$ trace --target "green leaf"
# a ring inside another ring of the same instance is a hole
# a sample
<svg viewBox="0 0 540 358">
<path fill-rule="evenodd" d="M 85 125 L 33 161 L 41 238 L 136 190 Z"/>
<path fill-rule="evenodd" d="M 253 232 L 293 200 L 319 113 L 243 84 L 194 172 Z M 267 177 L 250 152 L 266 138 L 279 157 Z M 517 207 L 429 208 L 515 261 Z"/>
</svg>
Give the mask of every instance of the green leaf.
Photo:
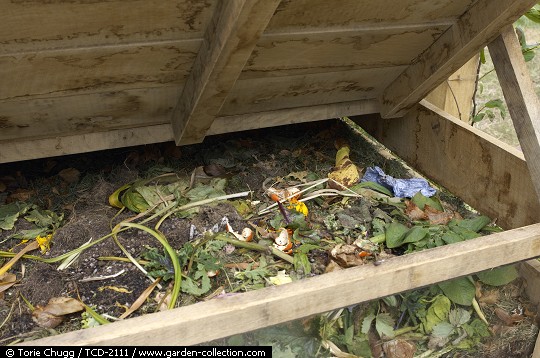
<svg viewBox="0 0 540 358">
<path fill-rule="evenodd" d="M 383 314 L 378 314 L 375 320 L 375 327 L 380 336 L 382 337 L 383 335 L 389 338 L 393 338 L 394 336 L 394 331 L 393 327 L 395 323 L 391 316 L 390 315 L 386 313 L 381 313 Z"/>
<path fill-rule="evenodd" d="M 478 216 L 478 217 L 471 219 L 466 219 L 458 221 L 457 224 L 460 227 L 474 232 L 478 232 L 491 222 L 490 218 L 486 216 Z"/>
<path fill-rule="evenodd" d="M 536 23 L 540 23 L 540 10 L 536 8 L 532 8 L 523 15 L 528 18 L 530 20 Z"/>
<path fill-rule="evenodd" d="M 504 266 L 481 272 L 477 274 L 478 278 L 484 283 L 493 286 L 502 286 L 507 284 L 511 282 L 516 279 L 519 275 L 515 266 L 511 265 L 509 266 Z"/>
<path fill-rule="evenodd" d="M 459 327 L 466 323 L 470 320 L 471 316 L 471 314 L 466 310 L 461 308 L 457 308 L 452 310 L 451 310 L 449 314 L 449 321 L 453 326 L 458 327 Z"/>
<path fill-rule="evenodd" d="M 38 208 L 34 208 L 36 209 L 30 211 L 25 217 L 26 220 L 33 223 L 40 228 L 49 228 L 51 229 L 59 227 L 63 218 L 63 215 L 59 215 L 49 210 L 41 210 Z"/>
<path fill-rule="evenodd" d="M 454 326 L 448 322 L 444 321 L 439 323 L 434 326 L 432 332 L 432 336 L 442 338 L 446 338 L 451 336 L 454 332 Z"/>
<path fill-rule="evenodd" d="M 396 307 L 398 306 L 398 302 L 396 296 L 394 295 L 390 296 L 387 296 L 381 299 L 386 303 L 384 304 L 386 304 L 391 307 Z"/>
<path fill-rule="evenodd" d="M 501 117 L 504 119 L 506 115 L 506 109 L 504 103 L 501 99 L 495 99 L 487 102 L 484 106 L 487 108 L 494 108 L 499 110 L 500 112 Z"/>
<path fill-rule="evenodd" d="M 298 253 L 297 251 L 293 257 L 293 262 L 295 270 L 297 270 L 301 269 L 304 273 L 304 274 L 308 274 L 311 273 L 311 265 L 307 256 L 305 253 Z"/>
<path fill-rule="evenodd" d="M 251 207 L 246 200 L 236 200 L 234 201 L 229 201 L 229 202 L 236 210 L 240 216 L 245 219 L 249 219 L 253 214 L 253 211 Z"/>
<path fill-rule="evenodd" d="M 365 334 L 367 334 L 369 331 L 371 327 L 372 323 L 375 318 L 376 317 L 374 313 L 370 313 L 363 319 L 362 323 L 361 332 Z"/>
<path fill-rule="evenodd" d="M 355 192 L 357 191 L 355 189 L 365 188 L 373 190 L 382 193 L 391 197 L 393 197 L 393 193 L 390 190 L 383 186 L 375 182 L 370 181 L 367 181 L 356 184 L 349 189 Z"/>
<path fill-rule="evenodd" d="M 479 113 L 473 117 L 472 122 L 472 123 L 476 123 L 482 121 L 484 118 L 486 114 L 482 112 L 483 113 Z"/>
<path fill-rule="evenodd" d="M 449 298 L 443 295 L 439 295 L 435 297 L 433 302 L 428 309 L 425 317 L 421 318 L 424 328 L 425 333 L 430 333 L 436 325 L 442 322 L 447 320 L 451 305 Z"/>
<path fill-rule="evenodd" d="M 442 240 L 447 244 L 452 244 L 457 242 L 464 241 L 464 238 L 460 235 L 452 231 L 448 231 L 442 235 Z"/>
<path fill-rule="evenodd" d="M 19 215 L 23 215 L 26 211 L 32 207 L 32 205 L 19 202 L 15 202 L 8 204 L 0 206 L 0 230 L 11 230 L 14 226 L 19 216 Z"/>
<path fill-rule="evenodd" d="M 417 192 L 411 199 L 412 202 L 422 210 L 424 210 L 425 206 L 425 205 L 429 205 L 431 207 L 440 211 L 444 211 L 442 205 L 438 199 L 424 196 L 421 192 Z"/>
<path fill-rule="evenodd" d="M 414 243 L 424 239 L 429 232 L 428 230 L 424 228 L 419 226 L 415 226 L 407 232 L 402 243 L 402 244 L 409 243 Z"/>
<path fill-rule="evenodd" d="M 393 223 L 388 224 L 386 228 L 386 246 L 389 248 L 395 248 L 401 246 L 403 242 L 405 235 L 409 230 L 406 226 L 400 223 L 396 222 L 391 222 Z"/>
<path fill-rule="evenodd" d="M 475 296 L 475 286 L 468 277 L 463 277 L 440 283 L 438 285 L 446 296 L 453 302 L 465 306 L 471 306 L 473 300 Z"/>
</svg>

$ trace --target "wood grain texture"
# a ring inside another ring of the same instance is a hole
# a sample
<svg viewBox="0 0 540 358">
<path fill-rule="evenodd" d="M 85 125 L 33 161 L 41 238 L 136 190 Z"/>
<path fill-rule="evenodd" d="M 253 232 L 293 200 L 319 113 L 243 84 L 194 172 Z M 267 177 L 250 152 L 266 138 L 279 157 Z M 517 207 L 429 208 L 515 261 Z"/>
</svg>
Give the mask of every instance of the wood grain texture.
<svg viewBox="0 0 540 358">
<path fill-rule="evenodd" d="M 397 66 L 390 68 L 380 68 L 321 73 L 281 77 L 274 77 L 238 80 L 228 96 L 219 114 L 221 116 L 270 111 L 298 107 L 304 107 L 374 98 L 378 98 L 379 92 L 405 68 Z"/>
<path fill-rule="evenodd" d="M 489 44 L 489 49 L 510 114 L 533 181 L 538 199 L 540 200 L 540 103 L 523 57 L 519 42 L 512 26 L 510 25 L 503 29 L 502 34 Z"/>
<path fill-rule="evenodd" d="M 96 132 L 44 138 L 40 139 L 23 139 L 14 141 L 0 142 L 1 149 L 0 154 L 0 163 L 72 154 L 139 145 L 163 142 L 172 140 L 172 132 L 169 123 L 160 125 L 131 128 L 118 129 L 101 132 Z"/>
<path fill-rule="evenodd" d="M 32 98 L 0 102 L 1 113 L 0 118 L 0 142 L 12 140 L 19 141 L 33 139 L 99 132 L 115 129 L 169 123 L 172 110 L 181 91 L 181 86 L 165 86 L 160 87 L 85 94 L 69 96 L 46 98 Z"/>
<path fill-rule="evenodd" d="M 540 224 L 509 231 L 393 258 L 378 266 L 368 265 L 333 272 L 284 285 L 271 287 L 231 296 L 218 298 L 169 311 L 151 314 L 107 325 L 24 343 L 30 345 L 191 345 L 288 321 L 432 284 L 452 278 L 467 275 L 497 266 L 508 264 L 540 255 Z"/>
<path fill-rule="evenodd" d="M 0 56 L 0 77 L 2 81 L 0 88 L 0 100 L 11 99 L 30 96 L 60 96 L 73 94 L 147 87 L 163 85 L 182 85 L 187 77 L 202 40 L 186 40 L 166 43 L 135 45 L 121 45 L 105 47 L 47 51 L 42 52 Z"/>
<path fill-rule="evenodd" d="M 416 56 L 427 48 L 439 36 L 447 29 L 449 25 L 423 25 L 404 27 L 377 28 L 368 30 L 359 29 L 322 31 L 307 33 L 301 32 L 291 33 L 266 34 L 259 40 L 242 73 L 241 79 L 318 73 L 325 72 L 346 71 L 364 68 L 387 67 L 408 65 Z"/>
<path fill-rule="evenodd" d="M 358 28 L 367 25 L 409 24 L 430 22 L 455 21 L 474 0 L 441 1 L 425 0 L 408 0 L 400 1 L 398 5 L 394 0 L 380 0 L 376 1 L 366 0 L 283 0 L 279 6 L 265 33 L 271 33 L 303 29 L 310 29 L 338 27 Z"/>
<path fill-rule="evenodd" d="M 433 89 L 440 84 L 463 65 L 482 47 L 497 37 L 501 28 L 515 21 L 535 4 L 536 0 L 521 0 L 517 1 L 499 0 L 477 0 L 468 10 L 465 14 L 430 46 L 428 50 L 420 54 L 406 70 L 391 84 L 387 88 L 381 97 L 382 111 L 382 117 L 399 117 L 423 98 Z"/>
<path fill-rule="evenodd" d="M 227 95 L 239 76 L 257 41 L 269 22 L 280 0 L 233 0 L 220 2 L 206 31 L 205 38 L 172 116 L 171 121 L 176 143 L 194 143 L 202 141 L 224 102 Z"/>
<path fill-rule="evenodd" d="M 147 42 L 202 38 L 215 6 L 215 1 L 173 0 L 168 1 L 154 0 L 98 0 L 92 1 L 74 0 L 72 1 L 2 1 L 0 15 L 0 54 L 31 52 L 53 49 L 123 44 L 137 42 Z"/>
<path fill-rule="evenodd" d="M 476 77 L 479 64 L 479 55 L 477 54 L 462 67 L 454 73 L 445 81 L 426 96 L 426 100 L 455 117 L 463 121 L 470 123 L 472 107 L 472 101 L 476 86 Z"/>
<path fill-rule="evenodd" d="M 371 133 L 382 143 L 417 170 L 444 187 L 479 211 L 497 220 L 497 224 L 505 228 L 513 228 L 540 222 L 540 205 L 535 194 L 534 188 L 523 154 L 519 151 L 443 112 L 428 102 L 424 101 L 403 118 L 389 119 L 385 120 L 378 118 L 358 119 L 358 123 Z"/>
<path fill-rule="evenodd" d="M 218 117 L 213 123 L 207 134 L 208 135 L 242 131 L 298 123 L 309 122 L 337 118 L 345 116 L 367 114 L 378 113 L 379 109 L 379 102 L 373 99 L 371 100 L 361 100 L 323 105 L 312 105 L 305 107 L 300 107 L 263 112 L 250 113 L 238 115 Z"/>
</svg>

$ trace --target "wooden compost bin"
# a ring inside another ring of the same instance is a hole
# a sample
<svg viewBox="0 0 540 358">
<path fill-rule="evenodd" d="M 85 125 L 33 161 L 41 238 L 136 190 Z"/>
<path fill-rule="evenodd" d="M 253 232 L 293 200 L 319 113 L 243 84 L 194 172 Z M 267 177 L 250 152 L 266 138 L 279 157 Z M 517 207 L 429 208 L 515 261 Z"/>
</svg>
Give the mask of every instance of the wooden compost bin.
<svg viewBox="0 0 540 358">
<path fill-rule="evenodd" d="M 524 70 L 523 60 L 510 24 L 535 4 L 537 0 L 210 0 L 76 0 L 72 1 L 13 1 L 0 3 L 0 163 L 173 140 L 180 145 L 201 142 L 207 135 L 355 115 L 374 135 L 422 173 L 439 183 L 511 231 L 394 258 L 379 266 L 370 265 L 334 272 L 285 285 L 213 300 L 108 325 L 29 342 L 46 345 L 193 344 L 264 327 L 540 256 L 540 205 L 536 193 L 540 193 L 539 105 Z M 433 89 L 489 43 L 525 155 L 493 139 L 421 101 Z M 537 260 L 521 265 L 530 293 L 539 296 Z"/>
</svg>

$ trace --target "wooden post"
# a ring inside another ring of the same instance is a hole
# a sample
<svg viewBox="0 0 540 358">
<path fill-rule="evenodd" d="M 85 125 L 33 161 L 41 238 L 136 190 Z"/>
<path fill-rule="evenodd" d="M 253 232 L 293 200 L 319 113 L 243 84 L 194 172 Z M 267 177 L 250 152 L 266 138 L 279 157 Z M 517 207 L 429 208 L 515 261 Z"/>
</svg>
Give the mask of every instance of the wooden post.
<svg viewBox="0 0 540 358">
<path fill-rule="evenodd" d="M 521 48 L 513 27 L 510 25 L 505 27 L 501 35 L 488 45 L 498 78 L 522 149 L 529 169 L 537 196 L 540 200 L 540 102 L 536 93 L 522 54 Z"/>
<path fill-rule="evenodd" d="M 228 0 L 219 2 L 213 18 L 206 31 L 204 40 L 185 85 L 181 96 L 173 112 L 171 121 L 176 144 L 188 144 L 201 142 L 218 114 L 229 92 L 235 83 L 258 40 L 271 18 L 281 0 Z"/>
<path fill-rule="evenodd" d="M 448 79 L 432 91 L 425 99 L 429 102 L 446 112 L 465 122 L 469 123 L 472 107 L 472 101 L 476 84 L 476 80 L 479 61 L 479 55 L 477 54 L 462 67 L 448 78 Z"/>
</svg>

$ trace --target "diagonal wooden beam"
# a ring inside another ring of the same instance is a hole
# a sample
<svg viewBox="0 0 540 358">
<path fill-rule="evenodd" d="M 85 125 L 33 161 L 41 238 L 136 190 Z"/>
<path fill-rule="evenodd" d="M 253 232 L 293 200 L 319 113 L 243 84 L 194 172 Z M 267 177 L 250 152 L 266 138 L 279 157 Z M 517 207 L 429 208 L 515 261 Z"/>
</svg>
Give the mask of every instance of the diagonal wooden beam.
<svg viewBox="0 0 540 358">
<path fill-rule="evenodd" d="M 270 20 L 281 0 L 221 0 L 218 4 L 213 17 L 206 31 L 204 40 L 174 111 L 171 120 L 175 140 L 177 144 L 188 144 L 202 141 L 231 89 L 236 81 L 258 40 Z"/>
<path fill-rule="evenodd" d="M 524 60 L 519 42 L 512 26 L 508 25 L 503 31 L 493 42 L 489 44 L 489 49 L 502 90 L 528 167 L 538 197 L 540 200 L 540 103 Z"/>
<path fill-rule="evenodd" d="M 512 23 L 535 4 L 538 0 L 478 0 L 462 16 L 425 51 L 392 83 L 385 89 L 381 97 L 381 114 L 383 118 L 399 117 L 423 98 L 433 89 L 466 63 L 480 48 L 493 40 L 499 33 L 500 28 Z"/>
</svg>

